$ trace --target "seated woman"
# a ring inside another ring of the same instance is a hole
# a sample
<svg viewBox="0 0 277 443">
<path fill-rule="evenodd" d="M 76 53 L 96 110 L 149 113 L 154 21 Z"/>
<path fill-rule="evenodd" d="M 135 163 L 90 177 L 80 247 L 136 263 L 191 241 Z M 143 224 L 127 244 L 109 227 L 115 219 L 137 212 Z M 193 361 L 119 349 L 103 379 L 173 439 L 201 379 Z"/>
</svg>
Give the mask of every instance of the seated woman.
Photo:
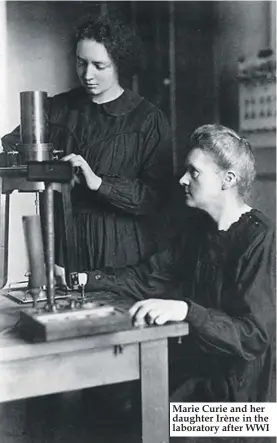
<svg viewBox="0 0 277 443">
<path fill-rule="evenodd" d="M 111 274 L 95 271 L 86 273 L 88 290 L 109 290 L 132 297 L 138 300 L 130 310 L 135 325 L 154 324 L 160 325 L 170 321 L 187 321 L 190 328 L 189 336 L 183 339 L 182 344 L 172 341 L 170 349 L 170 383 L 173 401 L 222 401 L 253 402 L 268 401 L 272 376 L 272 365 L 273 337 L 275 332 L 274 279 L 275 257 L 274 249 L 275 243 L 273 227 L 265 215 L 244 202 L 255 176 L 255 160 L 249 142 L 226 127 L 215 125 L 205 125 L 195 130 L 190 139 L 189 150 L 185 165 L 185 173 L 179 181 L 185 192 L 188 206 L 200 209 L 184 228 L 184 234 L 167 250 L 151 257 L 149 261 L 133 267 L 129 267 Z M 174 292 L 181 285 L 182 291 Z"/>
</svg>

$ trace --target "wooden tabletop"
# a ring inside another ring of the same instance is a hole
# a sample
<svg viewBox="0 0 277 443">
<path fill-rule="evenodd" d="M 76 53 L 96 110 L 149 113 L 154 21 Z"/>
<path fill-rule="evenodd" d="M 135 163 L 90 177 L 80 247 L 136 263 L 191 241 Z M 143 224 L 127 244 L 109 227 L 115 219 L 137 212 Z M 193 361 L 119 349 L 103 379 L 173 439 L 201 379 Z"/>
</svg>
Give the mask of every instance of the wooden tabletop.
<svg viewBox="0 0 277 443">
<path fill-rule="evenodd" d="M 184 322 L 176 323 L 170 323 L 163 326 L 159 326 L 133 327 L 128 330 L 109 333 L 96 334 L 92 336 L 61 340 L 53 342 L 43 343 L 29 343 L 23 340 L 17 333 L 16 325 L 19 319 L 20 311 L 30 308 L 24 305 L 19 305 L 3 296 L 0 295 L 0 362 L 32 358 L 49 355 L 55 353 L 59 353 L 120 345 L 124 345 L 130 343 L 150 341 L 165 337 L 174 337 L 183 336 L 188 334 L 188 324 Z M 131 305 L 132 301 L 126 299 L 126 307 Z M 121 308 L 124 301 L 119 300 Z"/>
<path fill-rule="evenodd" d="M 55 393 L 84 389 L 89 387 L 107 385 L 140 379 L 141 393 L 142 439 L 144 443 L 169 443 L 168 350 L 168 342 L 167 338 L 188 335 L 188 326 L 185 322 L 173 323 L 162 326 L 148 326 L 140 328 L 131 327 L 127 330 L 97 334 L 85 337 L 74 338 L 41 343 L 28 343 L 18 336 L 15 326 L 19 320 L 20 310 L 27 308 L 0 296 L 0 402 L 4 402 Z M 133 301 L 115 300 L 122 307 L 125 302 L 126 309 Z M 111 301 L 108 296 L 106 300 Z"/>
</svg>

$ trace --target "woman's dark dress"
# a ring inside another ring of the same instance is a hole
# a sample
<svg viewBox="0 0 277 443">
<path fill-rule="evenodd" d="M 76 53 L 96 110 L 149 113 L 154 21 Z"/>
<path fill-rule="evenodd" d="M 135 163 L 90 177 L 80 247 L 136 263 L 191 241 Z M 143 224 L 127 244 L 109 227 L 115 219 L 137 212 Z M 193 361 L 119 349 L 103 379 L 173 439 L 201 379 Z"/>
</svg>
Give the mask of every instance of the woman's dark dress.
<svg viewBox="0 0 277 443">
<path fill-rule="evenodd" d="M 174 341 L 170 349 L 170 366 L 172 399 L 176 401 L 230 401 L 251 402 L 268 401 L 273 373 L 273 366 L 275 323 L 275 233 L 271 223 L 260 211 L 252 210 L 244 215 L 226 231 L 218 231 L 216 225 L 209 217 L 198 215 L 187 220 L 183 237 L 178 239 L 168 250 L 160 254 L 156 254 L 146 263 L 108 275 L 100 271 L 88 273 L 88 289 L 107 290 L 126 295 L 135 299 L 150 298 L 179 298 L 187 301 L 189 308 L 186 320 L 190 327 L 190 333 L 180 345 Z M 181 285 L 182 291 L 174 292 Z"/>
<path fill-rule="evenodd" d="M 55 96 L 49 100 L 50 140 L 56 149 L 62 149 L 65 154 L 73 153 L 82 155 L 95 173 L 102 178 L 102 184 L 97 192 L 89 190 L 85 183 L 75 186 L 72 191 L 72 199 L 74 219 L 74 248 L 76 255 L 76 271 L 92 270 L 98 267 L 120 267 L 137 263 L 156 249 L 156 236 L 160 222 L 157 215 L 166 202 L 172 182 L 172 153 L 170 128 L 162 112 L 149 102 L 133 92 L 126 89 L 118 99 L 101 105 L 93 103 L 82 88 Z M 61 218 L 58 205 L 56 211 L 56 263 L 63 266 L 62 249 L 62 228 L 60 222 Z M 4 148 L 8 150 L 18 142 L 18 130 L 2 139 Z"/>
</svg>

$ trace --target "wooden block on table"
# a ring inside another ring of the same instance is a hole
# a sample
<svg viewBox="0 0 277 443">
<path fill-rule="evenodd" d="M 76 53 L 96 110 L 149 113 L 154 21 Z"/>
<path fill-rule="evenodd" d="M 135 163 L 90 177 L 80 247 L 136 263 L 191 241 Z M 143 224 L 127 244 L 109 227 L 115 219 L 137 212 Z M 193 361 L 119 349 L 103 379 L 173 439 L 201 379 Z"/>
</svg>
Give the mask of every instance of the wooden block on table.
<svg viewBox="0 0 277 443">
<path fill-rule="evenodd" d="M 43 341 L 42 342 L 94 335 L 131 329 L 132 325 L 131 318 L 127 311 L 122 310 L 113 306 L 106 305 L 89 309 L 85 308 L 56 312 L 39 312 L 33 309 L 22 311 L 20 313 L 19 333 L 25 340 L 35 342 Z"/>
</svg>

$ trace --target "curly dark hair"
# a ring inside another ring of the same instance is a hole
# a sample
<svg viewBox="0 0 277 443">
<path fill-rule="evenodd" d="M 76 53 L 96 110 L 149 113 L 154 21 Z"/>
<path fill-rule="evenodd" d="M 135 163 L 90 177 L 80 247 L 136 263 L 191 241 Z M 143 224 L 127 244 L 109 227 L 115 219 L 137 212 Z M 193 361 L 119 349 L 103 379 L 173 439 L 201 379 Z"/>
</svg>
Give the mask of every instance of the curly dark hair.
<svg viewBox="0 0 277 443">
<path fill-rule="evenodd" d="M 138 73 L 144 66 L 144 55 L 141 41 L 132 27 L 124 22 L 122 18 L 117 14 L 107 14 L 109 13 L 100 15 L 96 18 L 91 18 L 77 27 L 75 38 L 75 45 L 77 46 L 78 42 L 85 39 L 92 39 L 104 45 L 110 57 L 116 65 L 119 74 L 124 77 Z"/>
</svg>

